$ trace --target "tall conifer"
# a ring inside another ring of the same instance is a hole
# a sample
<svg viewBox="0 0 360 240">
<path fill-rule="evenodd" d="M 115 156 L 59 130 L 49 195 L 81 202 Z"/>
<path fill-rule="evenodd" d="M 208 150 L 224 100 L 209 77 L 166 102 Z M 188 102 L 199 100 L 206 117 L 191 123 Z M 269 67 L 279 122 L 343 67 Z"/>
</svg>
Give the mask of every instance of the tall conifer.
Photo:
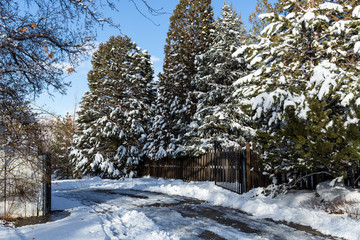
<svg viewBox="0 0 360 240">
<path fill-rule="evenodd" d="M 88 74 L 88 78 L 90 91 L 86 93 L 81 102 L 78 120 L 78 132 L 75 137 L 73 149 L 71 156 L 80 174 L 90 174 L 113 178 L 135 176 L 137 168 L 142 155 L 142 148 L 145 143 L 151 103 L 153 99 L 151 85 L 153 72 L 149 54 L 141 49 L 127 37 L 110 37 L 106 44 L 101 44 L 98 50 L 94 53 L 92 62 L 93 68 Z"/>
<path fill-rule="evenodd" d="M 191 93 L 194 91 L 194 78 L 196 73 L 195 60 L 196 56 L 205 52 L 211 42 L 209 34 L 212 27 L 213 17 L 213 11 L 211 5 L 211 0 L 181 0 L 170 19 L 170 25 L 167 37 L 165 49 L 165 58 L 163 68 L 163 72 L 159 76 L 159 84 L 155 121 L 149 147 L 149 156 L 154 159 L 158 159 L 168 156 L 175 156 L 181 154 L 182 150 L 181 146 L 186 127 L 195 109 L 194 100 Z"/>
<path fill-rule="evenodd" d="M 197 72 L 195 76 L 195 87 L 194 96 L 197 100 L 196 110 L 187 129 L 184 145 L 184 149 L 191 155 L 198 155 L 204 153 L 214 146 L 215 142 L 223 147 L 232 147 L 237 146 L 244 141 L 244 133 L 247 129 L 244 124 L 242 111 L 235 105 L 231 96 L 233 91 L 232 84 L 247 72 L 244 59 L 231 56 L 237 48 L 245 44 L 247 35 L 246 30 L 240 16 L 236 13 L 232 7 L 228 5 L 224 5 L 222 9 L 222 16 L 213 23 L 214 28 L 210 35 L 212 43 L 204 54 L 197 56 L 196 62 Z"/>
</svg>

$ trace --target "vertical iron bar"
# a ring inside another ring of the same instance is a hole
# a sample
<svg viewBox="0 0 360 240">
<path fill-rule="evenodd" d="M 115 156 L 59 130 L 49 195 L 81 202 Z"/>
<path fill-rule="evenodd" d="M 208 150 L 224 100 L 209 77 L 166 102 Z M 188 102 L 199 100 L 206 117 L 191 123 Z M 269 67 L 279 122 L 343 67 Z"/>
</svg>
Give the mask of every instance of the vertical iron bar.
<svg viewBox="0 0 360 240">
<path fill-rule="evenodd" d="M 236 149 L 236 174 L 237 190 L 238 193 L 241 193 L 240 184 L 241 180 L 240 182 L 240 163 L 241 159 L 240 150 L 238 149 Z M 240 155 L 237 155 L 238 154 Z"/>
<path fill-rule="evenodd" d="M 216 186 L 217 180 L 217 159 L 216 155 L 217 155 L 216 147 L 216 143 L 214 143 L 214 153 L 213 162 L 214 176 L 215 184 Z"/>
<path fill-rule="evenodd" d="M 7 213 L 6 208 L 7 193 L 6 191 L 7 183 L 6 185 L 7 181 L 7 161 L 5 158 L 4 169 L 4 216 L 6 216 L 6 211 Z"/>
<path fill-rule="evenodd" d="M 246 168 L 247 170 L 246 161 L 247 157 L 246 156 L 246 152 L 244 149 L 242 154 L 243 158 L 242 163 L 243 180 L 242 189 L 243 193 L 247 191 L 247 181 Z"/>
</svg>

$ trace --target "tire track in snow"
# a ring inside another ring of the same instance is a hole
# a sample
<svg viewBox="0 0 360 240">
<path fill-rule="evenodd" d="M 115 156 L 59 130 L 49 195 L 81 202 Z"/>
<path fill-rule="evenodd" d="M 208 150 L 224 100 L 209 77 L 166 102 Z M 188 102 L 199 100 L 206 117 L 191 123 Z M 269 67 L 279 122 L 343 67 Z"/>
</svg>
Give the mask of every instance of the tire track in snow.
<svg viewBox="0 0 360 240">
<path fill-rule="evenodd" d="M 134 190 L 122 190 L 88 189 L 68 192 L 69 196 L 81 200 L 83 204 L 91 208 L 93 213 L 97 214 L 101 222 L 102 228 L 107 237 L 107 240 L 124 239 L 180 239 L 176 236 L 181 236 L 181 239 L 205 239 L 211 236 L 216 239 L 234 239 L 234 236 L 241 236 L 242 239 L 330 239 L 326 236 L 320 236 L 313 233 L 297 229 L 284 223 L 278 223 L 264 219 L 259 219 L 242 213 L 233 209 L 215 206 L 205 202 L 185 197 L 175 196 L 159 193 Z M 154 236 L 148 234 L 153 232 Z"/>
<path fill-rule="evenodd" d="M 82 204 L 91 208 L 90 213 L 97 214 L 103 231 L 106 236 L 106 240 L 127 239 L 151 239 L 153 240 L 180 239 L 172 234 L 161 230 L 154 222 L 143 213 L 135 210 L 130 210 L 122 207 L 118 207 L 119 203 L 119 195 L 122 201 L 127 198 L 132 201 L 135 198 L 144 199 L 148 199 L 148 197 L 142 197 L 135 194 L 129 193 L 126 191 L 115 193 L 111 190 L 93 190 L 87 191 L 73 191 L 66 193 L 71 197 L 75 199 L 80 200 Z M 138 220 L 142 224 L 137 224 Z"/>
</svg>

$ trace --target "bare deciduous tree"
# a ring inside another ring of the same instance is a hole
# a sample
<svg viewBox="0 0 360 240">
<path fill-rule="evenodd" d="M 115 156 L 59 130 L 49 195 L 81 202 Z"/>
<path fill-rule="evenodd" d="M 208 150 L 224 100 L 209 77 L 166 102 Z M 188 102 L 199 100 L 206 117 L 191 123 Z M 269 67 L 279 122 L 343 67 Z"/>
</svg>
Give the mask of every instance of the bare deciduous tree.
<svg viewBox="0 0 360 240">
<path fill-rule="evenodd" d="M 87 53 L 96 35 L 96 25 L 108 24 L 117 27 L 110 18 L 105 18 L 99 8 L 107 7 L 116 10 L 116 4 L 120 0 L 24 0 L 20 1 L 2 0 L 0 6 L 0 99 L 27 96 L 36 96 L 50 87 L 64 93 L 67 83 L 63 81 L 64 71 L 71 73 L 83 54 Z M 160 12 L 151 8 L 145 0 L 133 1 L 136 7 L 143 3 L 152 15 Z"/>
<path fill-rule="evenodd" d="M 41 166 L 34 166 L 39 163 L 38 156 L 44 154 L 44 150 L 39 127 L 29 107 L 28 100 L 36 97 L 52 88 L 64 94 L 68 84 L 64 78 L 64 72 L 71 73 L 82 58 L 88 51 L 96 37 L 96 27 L 106 24 L 115 27 L 119 27 L 109 18 L 104 17 L 102 10 L 107 7 L 113 10 L 122 5 L 119 0 L 0 0 L 0 161 L 1 175 L 14 177 L 25 176 L 21 171 L 41 169 Z M 15 185 L 10 188 L 18 195 L 22 195 L 26 198 L 30 198 L 29 191 L 25 194 L 23 189 L 32 190 L 24 181 L 14 181 Z M 159 11 L 150 7 L 146 0 L 131 0 L 138 10 L 141 3 L 149 10 L 149 14 L 156 15 Z M 0 183 L 0 189 L 6 180 Z M 6 192 L 6 184 L 3 191 Z"/>
</svg>

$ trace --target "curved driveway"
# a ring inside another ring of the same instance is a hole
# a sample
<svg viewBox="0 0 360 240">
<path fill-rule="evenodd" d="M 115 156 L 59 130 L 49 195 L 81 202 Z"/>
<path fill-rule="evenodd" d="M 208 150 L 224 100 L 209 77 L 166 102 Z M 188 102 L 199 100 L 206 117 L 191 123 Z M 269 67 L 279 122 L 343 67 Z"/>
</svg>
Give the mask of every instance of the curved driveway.
<svg viewBox="0 0 360 240">
<path fill-rule="evenodd" d="M 132 211 L 143 213 L 146 217 L 150 219 L 162 230 L 184 239 L 269 239 L 273 240 L 294 239 L 334 239 L 329 236 L 325 236 L 307 227 L 264 219 L 258 219 L 254 217 L 233 209 L 215 206 L 205 202 L 189 198 L 145 191 L 131 190 L 121 190 L 87 189 L 85 190 L 75 190 L 63 192 L 59 191 L 54 194 L 60 197 L 64 197 L 74 199 L 91 208 L 93 212 L 98 214 L 101 218 L 104 226 L 114 226 L 104 230 L 107 239 L 116 239 L 116 219 L 114 215 L 120 208 Z"/>
</svg>

